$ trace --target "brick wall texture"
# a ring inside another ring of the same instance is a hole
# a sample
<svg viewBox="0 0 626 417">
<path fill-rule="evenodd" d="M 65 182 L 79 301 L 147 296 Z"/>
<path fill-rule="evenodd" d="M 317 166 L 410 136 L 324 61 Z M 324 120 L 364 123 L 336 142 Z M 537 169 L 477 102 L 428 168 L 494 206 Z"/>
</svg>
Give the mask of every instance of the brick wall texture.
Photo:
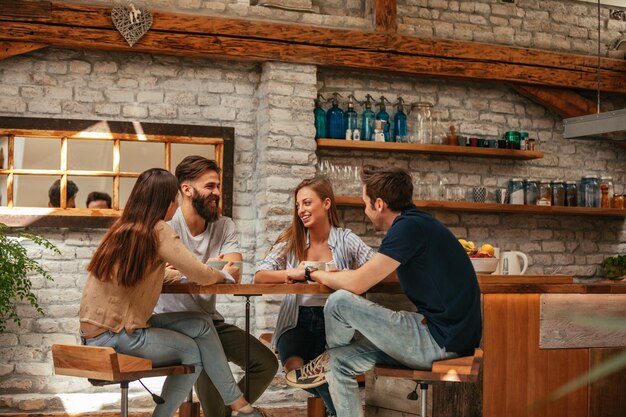
<svg viewBox="0 0 626 417">
<path fill-rule="evenodd" d="M 75 50 L 44 50 L 0 60 L 0 116 L 126 120 L 235 127 L 234 213 L 245 258 L 245 281 L 251 281 L 255 263 L 262 259 L 276 236 L 290 221 L 292 202 L 291 190 L 301 179 L 313 176 L 320 159 L 337 166 L 394 165 L 410 169 L 423 187 L 440 183 L 466 191 L 475 186 L 484 186 L 491 192 L 512 177 L 573 180 L 587 174 L 612 175 L 617 193 L 625 190 L 626 174 L 624 148 L 608 142 L 563 140 L 562 119 L 502 85 L 322 69 L 314 66 L 279 63 L 253 64 L 220 60 Z M 53 376 L 50 349 L 52 343 L 76 343 L 78 303 L 86 276 L 85 267 L 103 234 L 103 230 L 37 228 L 29 231 L 46 236 L 60 246 L 61 256 L 31 248 L 32 255 L 43 263 L 55 279 L 51 283 L 33 277 L 33 285 L 46 314 L 41 316 L 25 305 L 20 306 L 21 327 L 12 326 L 0 337 L 0 411 L 90 411 L 94 407 L 117 408 L 117 388 L 93 388 L 80 379 Z M 312 105 L 318 91 L 328 97 L 335 91 L 346 97 L 351 93 L 361 101 L 367 93 L 394 101 L 401 95 L 406 102 L 429 101 L 439 110 L 442 126 L 455 125 L 463 134 L 497 136 L 510 129 L 528 131 L 545 155 L 542 159 L 523 161 L 415 154 L 315 151 Z M 595 40 L 594 5 L 580 2 L 519 0 L 514 4 L 489 1 L 402 0 L 398 2 L 399 31 L 406 34 L 489 42 L 560 51 L 592 53 Z M 529 273 L 567 273 L 586 280 L 596 277 L 603 257 L 626 252 L 626 232 L 623 219 L 522 214 L 457 213 L 440 210 L 432 212 L 459 237 L 529 254 Z M 371 0 L 312 2 L 320 7 L 320 14 L 300 13 L 250 6 L 248 1 L 158 0 L 150 3 L 154 9 L 255 18 L 264 18 L 330 26 L 371 28 Z M 274 328 L 280 295 L 254 299 L 252 328 L 255 334 Z M 376 248 L 382 236 L 375 232 L 360 209 L 340 209 L 341 221 Z M 287 389 L 279 375 L 260 404 L 302 404 L 305 392 Z M 220 297 L 218 307 L 228 321 L 243 327 L 243 301 L 237 297 Z M 601 9 L 606 41 L 624 34 L 624 22 L 607 21 L 608 9 Z M 142 389 L 133 386 L 133 408 L 151 408 L 151 402 Z M 337 194 L 356 194 L 355 188 L 346 180 L 336 183 Z"/>
</svg>

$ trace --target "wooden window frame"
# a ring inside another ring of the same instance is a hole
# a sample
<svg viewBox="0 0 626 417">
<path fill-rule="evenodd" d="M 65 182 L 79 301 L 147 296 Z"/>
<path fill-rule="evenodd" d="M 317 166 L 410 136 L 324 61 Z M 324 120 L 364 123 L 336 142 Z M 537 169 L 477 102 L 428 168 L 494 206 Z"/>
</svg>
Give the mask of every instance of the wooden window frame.
<svg viewBox="0 0 626 417">
<path fill-rule="evenodd" d="M 120 142 L 164 143 L 164 168 L 171 171 L 171 143 L 215 145 L 215 160 L 222 169 L 221 176 L 222 192 L 220 201 L 222 213 L 227 216 L 232 216 L 234 154 L 234 128 L 226 127 L 97 120 L 31 118 L 0 117 L 0 137 L 8 137 L 8 151 L 6 169 L 0 168 L 0 174 L 7 175 L 7 206 L 0 207 L 0 221 L 12 227 L 35 226 L 48 226 L 59 227 L 66 226 L 107 227 L 120 215 L 119 204 L 119 178 L 135 178 L 140 174 L 135 172 L 124 172 L 120 170 Z M 48 176 L 61 179 L 61 208 L 25 207 L 13 207 L 13 180 L 15 175 L 25 175 Z M 113 178 L 113 209 L 98 209 L 66 208 L 66 188 L 68 176 L 77 177 L 85 176 Z M 14 164 L 14 137 L 61 139 L 60 151 L 61 161 L 59 169 L 15 169 Z M 101 140 L 113 142 L 113 166 L 111 171 L 71 170 L 67 168 L 67 143 L 69 139 L 90 141 Z"/>
</svg>

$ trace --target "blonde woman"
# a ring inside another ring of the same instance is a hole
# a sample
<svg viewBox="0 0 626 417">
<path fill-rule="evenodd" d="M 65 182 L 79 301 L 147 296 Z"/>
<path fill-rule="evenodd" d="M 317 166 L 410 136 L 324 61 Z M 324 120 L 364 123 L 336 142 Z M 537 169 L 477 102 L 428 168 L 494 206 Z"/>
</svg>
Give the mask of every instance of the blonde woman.
<svg viewBox="0 0 626 417">
<path fill-rule="evenodd" d="M 295 203 L 292 223 L 277 239 L 268 255 L 258 266 L 255 275 L 255 283 L 290 283 L 305 282 L 307 272 L 303 266 L 304 261 L 332 262 L 339 269 L 356 269 L 366 262 L 374 255 L 374 251 L 349 229 L 340 229 L 332 186 L 328 180 L 316 178 L 302 181 L 294 190 Z M 292 295 L 286 296 L 281 306 L 274 335 L 273 343 L 277 348 L 285 373 L 298 368 L 324 351 L 326 343 L 323 309 L 327 295 Z M 334 416 L 335 410 L 326 383 L 308 391 L 324 400 L 328 414 Z"/>
</svg>

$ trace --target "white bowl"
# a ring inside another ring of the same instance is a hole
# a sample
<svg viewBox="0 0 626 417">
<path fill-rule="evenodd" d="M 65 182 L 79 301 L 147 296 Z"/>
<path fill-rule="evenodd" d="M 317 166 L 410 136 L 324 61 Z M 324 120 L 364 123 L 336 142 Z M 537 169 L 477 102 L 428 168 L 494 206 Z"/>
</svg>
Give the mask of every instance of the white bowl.
<svg viewBox="0 0 626 417">
<path fill-rule="evenodd" d="M 476 273 L 493 273 L 496 269 L 498 264 L 499 258 L 470 258 L 470 262 L 471 261 Z"/>
</svg>

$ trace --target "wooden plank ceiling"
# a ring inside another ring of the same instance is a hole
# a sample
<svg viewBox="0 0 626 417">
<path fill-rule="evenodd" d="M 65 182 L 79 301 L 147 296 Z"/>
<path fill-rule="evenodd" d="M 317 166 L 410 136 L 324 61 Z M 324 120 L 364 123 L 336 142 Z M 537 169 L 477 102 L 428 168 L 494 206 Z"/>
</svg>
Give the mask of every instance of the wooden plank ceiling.
<svg viewBox="0 0 626 417">
<path fill-rule="evenodd" d="M 518 90 L 528 97 L 548 107 L 565 117 L 582 114 L 590 103 L 573 91 L 568 91 L 567 100 L 559 98 L 563 89 L 580 89 L 593 90 L 597 89 L 597 57 L 470 42 L 405 36 L 396 33 L 397 0 L 376 0 L 374 30 L 350 30 L 253 20 L 153 12 L 153 27 L 131 48 L 111 23 L 111 7 L 66 3 L 58 1 L 0 0 L 0 59 L 47 46 L 51 47 L 136 52 L 260 61 L 278 61 L 311 64 L 323 66 L 424 76 L 501 82 L 521 86 Z M 626 94 L 626 61 L 602 58 L 600 62 L 602 91 Z M 582 104 L 572 111 L 571 101 L 573 97 Z"/>
</svg>

